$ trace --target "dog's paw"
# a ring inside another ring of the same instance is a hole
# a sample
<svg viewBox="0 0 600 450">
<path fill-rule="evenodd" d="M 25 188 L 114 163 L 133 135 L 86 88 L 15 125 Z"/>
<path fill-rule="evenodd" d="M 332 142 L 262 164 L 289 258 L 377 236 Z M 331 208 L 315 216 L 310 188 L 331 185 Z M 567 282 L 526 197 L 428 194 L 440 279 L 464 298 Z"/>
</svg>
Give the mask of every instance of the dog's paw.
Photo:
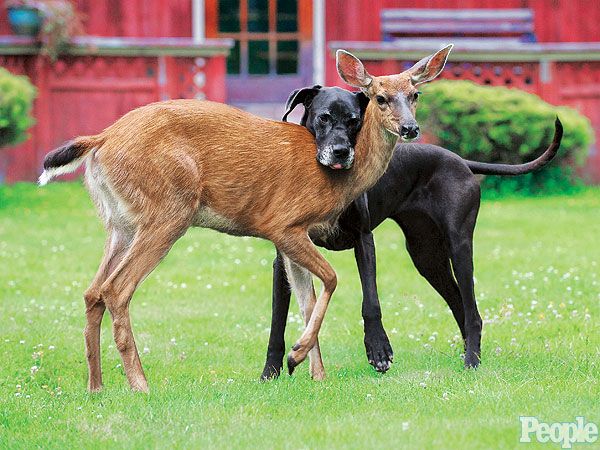
<svg viewBox="0 0 600 450">
<path fill-rule="evenodd" d="M 267 361 L 264 368 L 260 378 L 261 381 L 268 381 L 276 379 L 279 377 L 282 369 L 282 362 L 275 363 Z"/>
<path fill-rule="evenodd" d="M 473 352 L 467 352 L 466 356 L 465 354 L 464 365 L 465 369 L 473 369 L 477 368 L 480 364 L 480 356 L 477 354 Z"/>
<path fill-rule="evenodd" d="M 393 351 L 390 342 L 385 332 L 382 328 L 376 332 L 366 332 L 364 341 L 368 360 L 375 370 L 384 374 L 390 368 L 393 361 Z"/>
</svg>

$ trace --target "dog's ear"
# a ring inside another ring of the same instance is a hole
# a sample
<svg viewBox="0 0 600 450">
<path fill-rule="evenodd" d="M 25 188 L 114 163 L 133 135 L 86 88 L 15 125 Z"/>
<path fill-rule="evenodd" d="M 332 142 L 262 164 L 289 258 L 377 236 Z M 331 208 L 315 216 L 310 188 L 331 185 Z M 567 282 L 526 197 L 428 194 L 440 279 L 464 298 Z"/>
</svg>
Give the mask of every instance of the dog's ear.
<svg viewBox="0 0 600 450">
<path fill-rule="evenodd" d="M 298 104 L 303 104 L 306 110 L 309 108 L 312 101 L 322 87 L 323 86 L 317 85 L 312 86 L 294 90 L 290 95 L 286 103 L 286 111 L 281 121 L 287 122 L 287 118 L 289 114 L 293 111 Z"/>
<path fill-rule="evenodd" d="M 361 91 L 359 91 L 354 93 L 358 100 L 360 107 L 361 114 L 361 118 L 364 117 L 365 112 L 369 102 L 369 97 Z"/>
</svg>

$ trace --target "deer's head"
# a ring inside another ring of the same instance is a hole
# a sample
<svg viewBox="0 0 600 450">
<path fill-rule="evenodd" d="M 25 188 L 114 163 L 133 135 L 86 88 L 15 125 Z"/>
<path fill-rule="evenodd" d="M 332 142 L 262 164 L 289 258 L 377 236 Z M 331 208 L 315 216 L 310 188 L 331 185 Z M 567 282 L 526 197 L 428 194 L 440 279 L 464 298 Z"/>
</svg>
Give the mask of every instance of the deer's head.
<svg viewBox="0 0 600 450">
<path fill-rule="evenodd" d="M 376 107 L 371 109 L 377 113 L 379 121 L 388 132 L 405 140 L 411 140 L 417 138 L 419 134 L 419 128 L 415 116 L 419 93 L 418 85 L 434 80 L 442 71 L 453 45 L 451 44 L 435 53 L 420 60 L 409 69 L 399 74 L 384 76 L 373 76 L 368 73 L 359 59 L 345 50 L 338 50 L 336 54 L 337 69 L 341 78 L 350 85 L 361 89 Z"/>
</svg>

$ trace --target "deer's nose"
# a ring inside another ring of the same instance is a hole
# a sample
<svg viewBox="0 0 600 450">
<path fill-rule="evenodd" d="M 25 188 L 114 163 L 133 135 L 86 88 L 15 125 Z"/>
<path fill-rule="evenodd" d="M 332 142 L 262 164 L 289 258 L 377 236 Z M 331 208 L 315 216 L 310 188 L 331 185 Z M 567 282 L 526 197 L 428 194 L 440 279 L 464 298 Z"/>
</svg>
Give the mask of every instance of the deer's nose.
<svg viewBox="0 0 600 450">
<path fill-rule="evenodd" d="M 419 133 L 419 126 L 416 124 L 411 124 L 407 125 L 403 125 L 401 128 L 401 137 L 411 139 L 413 139 L 417 137 Z"/>
</svg>

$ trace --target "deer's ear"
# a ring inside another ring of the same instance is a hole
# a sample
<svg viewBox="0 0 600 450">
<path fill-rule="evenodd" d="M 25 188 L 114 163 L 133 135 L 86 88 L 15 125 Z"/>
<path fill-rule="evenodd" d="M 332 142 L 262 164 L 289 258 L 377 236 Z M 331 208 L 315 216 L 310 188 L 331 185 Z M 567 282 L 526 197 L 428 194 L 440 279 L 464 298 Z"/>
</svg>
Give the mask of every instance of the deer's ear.
<svg viewBox="0 0 600 450">
<path fill-rule="evenodd" d="M 336 53 L 336 65 L 338 73 L 345 82 L 352 86 L 360 88 L 368 88 L 374 79 L 369 75 L 361 61 L 349 52 L 339 49 Z"/>
<path fill-rule="evenodd" d="M 298 104 L 303 104 L 306 110 L 308 109 L 314 98 L 319 92 L 322 86 L 318 85 L 313 86 L 295 90 L 290 94 L 286 103 L 286 111 L 282 119 L 282 121 L 286 122 L 288 116 L 295 108 Z"/>
<path fill-rule="evenodd" d="M 454 44 L 450 44 L 437 52 L 418 61 L 414 66 L 407 70 L 411 78 L 412 83 L 416 85 L 430 81 L 436 78 L 442 71 L 446 63 L 449 54 Z"/>
</svg>

